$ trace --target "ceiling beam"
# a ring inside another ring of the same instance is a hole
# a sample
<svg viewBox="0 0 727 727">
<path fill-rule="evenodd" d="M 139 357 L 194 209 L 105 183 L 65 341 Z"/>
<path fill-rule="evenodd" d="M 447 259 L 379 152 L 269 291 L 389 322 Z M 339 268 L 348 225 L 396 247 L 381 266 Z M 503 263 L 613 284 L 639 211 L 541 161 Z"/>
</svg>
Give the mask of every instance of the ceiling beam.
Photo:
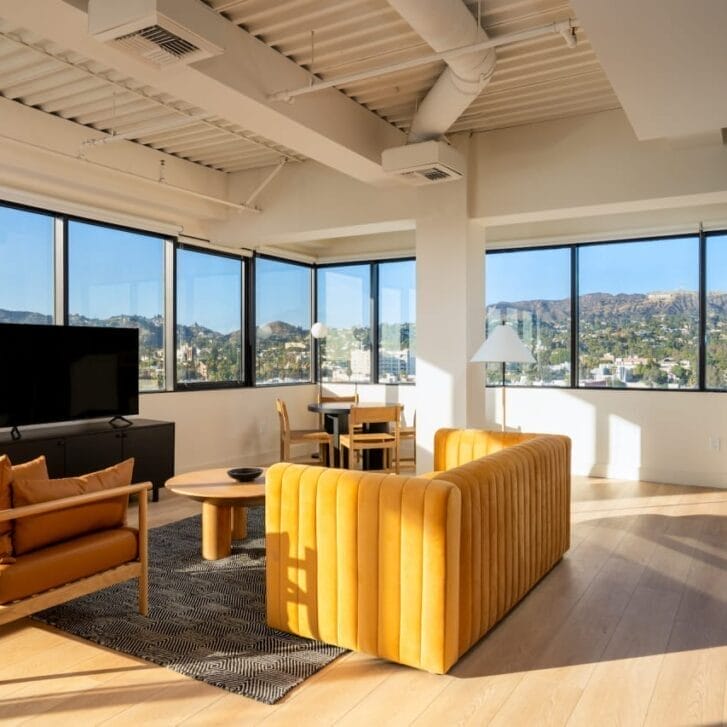
<svg viewBox="0 0 727 727">
<path fill-rule="evenodd" d="M 219 28 L 225 50 L 222 55 L 191 65 L 160 70 L 93 39 L 87 32 L 87 16 L 78 0 L 67 2 L 63 0 L 4 0 L 0 13 L 6 27 L 25 28 L 35 34 L 111 67 L 157 89 L 240 125 L 246 129 L 364 182 L 392 182 L 381 170 L 380 159 L 382 149 L 405 143 L 405 135 L 390 124 L 333 88 L 291 104 L 268 101 L 269 95 L 282 88 L 300 86 L 310 78 L 307 71 L 219 15 Z"/>
</svg>

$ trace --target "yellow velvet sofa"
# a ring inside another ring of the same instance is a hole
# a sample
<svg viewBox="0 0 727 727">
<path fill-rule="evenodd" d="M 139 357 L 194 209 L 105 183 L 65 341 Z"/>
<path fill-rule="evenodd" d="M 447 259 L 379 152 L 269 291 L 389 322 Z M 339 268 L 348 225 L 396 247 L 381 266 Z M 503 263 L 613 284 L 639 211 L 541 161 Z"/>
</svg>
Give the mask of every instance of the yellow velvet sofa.
<svg viewBox="0 0 727 727">
<path fill-rule="evenodd" d="M 266 489 L 267 619 L 269 626 L 437 673 L 444 673 L 493 626 L 557 563 L 570 546 L 570 440 L 564 436 L 443 429 L 436 432 L 434 462 L 439 471 L 421 478 L 280 463 L 268 469 Z"/>
</svg>

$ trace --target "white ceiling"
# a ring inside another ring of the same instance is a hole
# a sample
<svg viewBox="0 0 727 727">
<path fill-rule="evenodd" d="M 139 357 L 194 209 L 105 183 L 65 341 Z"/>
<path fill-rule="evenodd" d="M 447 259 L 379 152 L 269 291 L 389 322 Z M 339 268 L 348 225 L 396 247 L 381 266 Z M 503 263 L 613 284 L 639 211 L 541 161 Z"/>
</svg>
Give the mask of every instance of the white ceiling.
<svg viewBox="0 0 727 727">
<path fill-rule="evenodd" d="M 430 54 L 432 50 L 385 0 L 203 0 L 211 7 L 248 32 L 324 80 Z M 569 49 L 562 38 L 556 34 L 498 48 L 495 75 L 480 96 L 459 119 L 450 131 L 486 130 L 609 109 L 618 108 L 619 103 L 595 56 L 585 33 L 581 31 L 577 48 Z M 440 61 L 405 71 L 380 76 L 339 87 L 346 94 L 406 132 L 418 104 L 442 72 L 445 64 Z M 569 5 L 561 0 L 482 0 L 480 8 L 482 27 L 493 37 L 575 17 Z M 477 2 L 469 1 L 475 24 L 478 11 Z"/>
<path fill-rule="evenodd" d="M 581 21 L 589 28 L 595 50 L 615 89 L 637 137 L 642 140 L 693 135 L 716 131 L 727 126 L 727 94 L 725 90 L 725 71 L 727 67 L 727 0 L 637 0 L 573 0 L 573 5 Z"/>
<path fill-rule="evenodd" d="M 47 41 L 26 30 L 13 27 L 0 19 L 0 94 L 5 97 L 104 132 L 126 135 L 142 144 L 221 171 L 230 172 L 273 164 L 283 156 L 293 159 L 302 159 L 301 155 L 225 120 L 117 71 L 106 65 Z"/>
<path fill-rule="evenodd" d="M 206 0 L 216 32 L 224 37 L 225 54 L 185 67 L 161 71 L 92 38 L 87 31 L 86 0 L 2 0 L 0 7 L 0 95 L 100 131 L 115 134 L 225 173 L 268 166 L 284 158 L 299 160 L 310 158 L 365 182 L 386 181 L 379 161 L 382 149 L 402 144 L 417 106 L 444 68 L 440 61 L 299 97 L 293 105 L 271 100 L 270 94 L 307 84 L 313 74 L 323 80 L 397 61 L 428 56 L 432 50 L 384 0 Z M 449 131 L 484 131 L 617 108 L 621 99 L 639 137 L 667 136 L 727 126 L 727 95 L 720 93 L 727 52 L 721 40 L 727 21 L 726 0 L 573 0 L 573 6 L 560 0 L 467 0 L 471 11 L 492 37 L 577 17 L 583 26 L 573 49 L 557 33 L 496 48 L 497 66 L 491 81 Z"/>
<path fill-rule="evenodd" d="M 295 134 L 265 122 L 256 123 L 241 105 L 234 115 L 219 112 L 232 104 L 195 93 L 180 93 L 179 77 L 140 73 L 127 64 L 113 61 L 115 53 L 88 38 L 83 22 L 71 33 L 68 5 L 77 12 L 85 8 L 85 0 L 42 0 L 37 22 L 19 0 L 7 0 L 8 18 L 0 5 L 0 95 L 104 132 L 118 134 L 154 148 L 227 173 L 271 165 L 280 159 L 304 160 L 317 143 L 299 144 Z M 321 79 L 431 53 L 431 49 L 384 0 L 205 0 L 212 8 L 307 74 L 311 66 L 311 30 L 313 34 L 313 72 Z M 492 81 L 450 131 L 485 130 L 619 107 L 618 102 L 583 32 L 579 33 L 579 46 L 570 50 L 558 35 L 497 48 L 498 66 Z M 407 130 L 418 103 L 442 71 L 442 61 L 403 72 L 379 76 L 340 88 L 345 94 L 397 128 Z M 480 8 L 482 25 L 494 36 L 573 17 L 572 9 L 560 0 L 483 0 Z M 274 113 L 314 116 L 316 106 L 329 116 L 341 118 L 324 92 L 311 95 L 291 108 L 270 101 Z M 379 161 L 375 143 L 364 155 Z M 335 147 L 319 160 L 327 164 L 336 153 Z M 354 131 L 352 127 L 340 132 L 344 142 Z M 475 23 L 477 2 L 470 3 Z M 251 129 L 239 122 L 250 117 Z M 58 21 L 51 18 L 57 8 Z"/>
</svg>

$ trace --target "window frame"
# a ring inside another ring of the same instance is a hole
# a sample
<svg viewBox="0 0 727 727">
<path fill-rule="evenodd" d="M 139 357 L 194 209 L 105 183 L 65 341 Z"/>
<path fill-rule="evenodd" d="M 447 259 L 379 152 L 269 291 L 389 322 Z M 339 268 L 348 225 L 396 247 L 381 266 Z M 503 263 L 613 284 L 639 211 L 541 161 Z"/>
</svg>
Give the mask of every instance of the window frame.
<svg viewBox="0 0 727 727">
<path fill-rule="evenodd" d="M 386 382 L 380 380 L 379 363 L 379 347 L 380 343 L 379 328 L 379 268 L 381 264 L 404 262 L 416 262 L 416 256 L 411 255 L 401 257 L 361 259 L 322 263 L 314 265 L 316 289 L 316 305 L 313 315 L 317 314 L 317 273 L 319 269 L 366 265 L 370 266 L 371 276 L 370 288 L 371 352 L 371 381 L 366 383 L 358 382 L 357 385 L 364 386 L 376 385 L 385 386 L 416 386 L 416 381 L 410 382 Z M 318 381 L 317 377 L 314 381 Z"/>
<path fill-rule="evenodd" d="M 528 247 L 524 246 L 491 250 L 485 253 L 485 268 L 484 272 L 485 284 L 485 304 L 484 308 L 485 328 L 483 335 L 483 341 L 487 330 L 487 315 L 486 264 L 486 254 L 513 253 L 531 251 L 569 250 L 569 294 L 571 303 L 568 310 L 571 316 L 570 337 L 571 356 L 569 360 L 570 367 L 568 384 L 562 386 L 552 385 L 516 385 L 510 384 L 505 381 L 505 385 L 511 388 L 526 389 L 568 390 L 574 388 L 574 381 L 577 381 L 576 372 L 573 367 L 573 348 L 578 342 L 574 340 L 575 328 L 572 322 L 574 313 L 574 297 L 576 293 L 575 286 L 574 265 L 577 271 L 577 259 L 574 264 L 573 244 L 550 244 Z M 502 386 L 501 382 L 490 386 Z M 485 381 L 487 376 L 487 367 L 485 373 Z"/>
<path fill-rule="evenodd" d="M 247 256 L 215 250 L 201 246 L 177 241 L 174 246 L 173 269 L 172 273 L 173 305 L 172 315 L 173 323 L 173 342 L 174 364 L 173 391 L 192 391 L 222 389 L 235 389 L 249 387 L 246 350 L 247 338 L 246 334 L 248 326 L 245 316 L 246 310 L 247 284 L 247 270 L 249 263 Z M 241 283 L 240 310 L 241 334 L 240 338 L 241 344 L 240 356 L 241 376 L 237 381 L 214 381 L 182 382 L 178 381 L 178 371 L 176 363 L 176 356 L 178 345 L 178 312 L 177 308 L 178 294 L 178 280 L 177 276 L 178 266 L 177 254 L 180 250 L 184 250 L 236 260 L 240 263 L 240 279 Z"/>
<path fill-rule="evenodd" d="M 0 199 L 1 206 L 46 216 L 53 220 L 53 325 L 68 325 L 69 313 L 69 223 L 74 222 L 160 239 L 163 243 L 164 259 L 163 279 L 164 299 L 163 311 L 165 328 L 164 342 L 165 358 L 165 387 L 156 391 L 139 391 L 140 395 L 224 389 L 306 386 L 319 382 L 316 342 L 310 335 L 310 378 L 305 381 L 268 384 L 256 381 L 256 284 L 256 259 L 266 259 L 307 269 L 310 277 L 310 322 L 316 322 L 318 297 L 317 270 L 332 267 L 369 266 L 370 274 L 371 380 L 359 385 L 415 386 L 416 382 L 384 382 L 380 380 L 379 363 L 380 336 L 379 331 L 379 266 L 386 263 L 417 262 L 414 255 L 386 258 L 371 258 L 320 263 L 302 261 L 273 254 L 254 251 L 229 252 L 181 241 L 177 236 L 132 226 Z M 197 382 L 183 383 L 178 381 L 176 364 L 177 336 L 177 252 L 182 249 L 230 258 L 240 261 L 242 289 L 241 302 L 241 379 L 233 382 Z"/>
<path fill-rule="evenodd" d="M 363 386 L 378 384 L 378 379 L 374 375 L 374 363 L 378 364 L 378 351 L 374 352 L 374 344 L 378 339 L 374 326 L 375 316 L 378 317 L 378 306 L 376 305 L 374 292 L 377 288 L 378 278 L 376 266 L 382 261 L 365 260 L 349 260 L 342 262 L 333 262 L 318 264 L 314 266 L 315 293 L 314 297 L 313 318 L 314 322 L 319 320 L 318 315 L 318 271 L 333 268 L 356 267 L 369 266 L 369 325 L 371 332 L 371 370 L 368 382 L 350 382 L 350 383 Z M 314 382 L 318 383 L 320 375 L 318 368 L 318 357 L 317 353 L 318 341 L 314 341 L 316 373 Z M 330 384 L 349 383 L 349 382 L 321 382 Z"/>
<path fill-rule="evenodd" d="M 257 388 L 304 386 L 317 383 L 317 375 L 315 359 L 315 348 L 313 344 L 313 338 L 310 334 L 310 328 L 308 334 L 309 342 L 310 374 L 308 381 L 266 383 L 257 381 L 257 338 L 256 301 L 257 287 L 256 283 L 257 261 L 261 259 L 293 265 L 308 269 L 310 289 L 309 304 L 309 311 L 312 325 L 315 321 L 317 294 L 316 268 L 315 264 L 284 258 L 280 256 L 255 251 L 252 257 L 251 273 L 253 281 L 249 311 L 248 324 L 250 335 L 252 364 L 251 379 L 251 386 Z"/>
<path fill-rule="evenodd" d="M 165 333 L 163 338 L 164 356 L 164 387 L 157 390 L 138 391 L 139 395 L 150 394 L 159 394 L 173 391 L 173 382 L 169 377 L 169 351 L 167 351 L 167 341 L 168 313 L 166 303 L 167 290 L 170 285 L 174 285 L 174 280 L 169 281 L 165 261 L 168 247 L 176 244 L 176 239 L 163 233 L 153 232 L 116 223 L 109 223 L 72 214 L 51 213 L 62 227 L 61 260 L 56 260 L 56 288 L 58 288 L 58 276 L 62 277 L 62 299 L 61 303 L 63 312 L 62 322 L 58 325 L 69 325 L 69 306 L 70 302 L 69 273 L 69 252 L 70 238 L 69 227 L 72 222 L 148 237 L 158 238 L 162 243 L 162 314 L 164 318 Z M 56 244 L 56 253 L 59 249 L 58 242 Z"/>
<path fill-rule="evenodd" d="M 653 235 L 612 240 L 590 240 L 585 242 L 494 248 L 485 251 L 485 266 L 487 254 L 504 254 L 526 250 L 570 249 L 571 337 L 571 381 L 569 385 L 560 387 L 504 384 L 510 388 L 542 390 L 583 391 L 677 394 L 696 393 L 727 393 L 727 389 L 711 389 L 706 387 L 705 367 L 706 342 L 704 333 L 706 322 L 706 241 L 709 236 L 726 235 L 727 231 L 716 230 L 705 232 L 700 225 L 699 230 L 663 235 Z M 692 388 L 675 389 L 663 388 L 612 387 L 580 386 L 579 345 L 580 338 L 578 266 L 580 250 L 592 245 L 621 245 L 644 242 L 656 242 L 674 239 L 681 239 L 692 236 L 698 244 L 698 288 L 697 292 L 698 306 L 697 385 Z M 485 290 L 485 312 L 487 307 Z"/>
<path fill-rule="evenodd" d="M 50 315 L 51 320 L 50 325 L 67 325 L 67 276 L 64 270 L 66 263 L 66 256 L 67 224 L 62 220 L 59 228 L 59 215 L 49 210 L 25 204 L 0 200 L 0 207 L 49 217 L 52 222 L 52 258 L 51 262 L 52 274 L 52 289 L 51 298 L 53 303 Z M 59 309 L 59 299 L 62 299 L 63 307 Z M 63 272 L 62 278 L 59 277 L 59 271 Z M 59 315 L 62 309 L 63 314 Z"/>
</svg>

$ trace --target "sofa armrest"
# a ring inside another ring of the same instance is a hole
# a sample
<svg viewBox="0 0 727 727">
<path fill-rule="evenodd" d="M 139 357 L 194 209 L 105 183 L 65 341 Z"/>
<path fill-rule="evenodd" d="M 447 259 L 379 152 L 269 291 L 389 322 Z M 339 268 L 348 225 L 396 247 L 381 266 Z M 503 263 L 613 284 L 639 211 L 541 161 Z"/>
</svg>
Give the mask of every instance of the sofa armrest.
<svg viewBox="0 0 727 727">
<path fill-rule="evenodd" d="M 445 471 L 488 455 L 501 450 L 535 438 L 539 434 L 531 433 L 469 429 L 460 429 L 442 428 L 435 433 L 434 444 L 434 470 Z"/>
<path fill-rule="evenodd" d="M 279 463 L 268 469 L 266 477 L 266 580 L 268 624 L 273 627 L 439 673 L 446 672 L 458 657 L 459 555 L 461 496 L 457 487 L 439 480 Z"/>
<path fill-rule="evenodd" d="M 98 491 L 49 501 L 32 505 L 0 510 L 0 522 L 19 519 L 25 517 L 39 515 L 44 513 L 57 511 L 81 505 L 113 498 L 123 495 L 140 493 L 149 490 L 153 487 L 151 482 L 137 484 Z"/>
</svg>

